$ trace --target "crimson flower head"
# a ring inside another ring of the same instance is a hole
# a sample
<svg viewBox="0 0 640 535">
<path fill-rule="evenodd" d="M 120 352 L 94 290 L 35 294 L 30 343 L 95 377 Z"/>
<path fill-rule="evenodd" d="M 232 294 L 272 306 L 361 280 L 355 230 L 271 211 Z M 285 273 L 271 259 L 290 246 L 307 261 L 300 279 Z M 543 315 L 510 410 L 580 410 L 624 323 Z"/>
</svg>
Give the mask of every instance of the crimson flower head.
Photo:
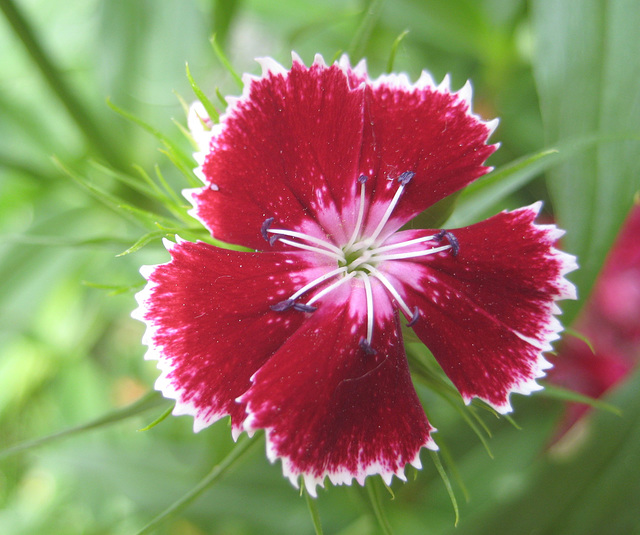
<svg viewBox="0 0 640 535">
<path fill-rule="evenodd" d="M 184 192 L 193 205 L 192 215 L 201 221 L 217 240 L 246 247 L 246 251 L 230 250 L 202 242 L 165 242 L 172 258 L 168 263 L 141 269 L 147 281 L 134 316 L 146 323 L 147 359 L 157 359 L 161 374 L 155 387 L 176 402 L 174 414 L 192 414 L 197 431 L 230 414 L 233 435 L 265 429 L 269 460 L 281 459 L 285 475 L 297 486 L 301 475 L 311 495 L 327 476 L 333 484 L 363 483 L 367 475 L 380 474 L 388 484 L 394 475 L 403 480 L 406 463 L 420 468 L 420 448 L 437 449 L 430 425 L 412 384 L 400 329 L 403 321 L 429 349 L 467 404 L 476 396 L 503 414 L 511 410 L 509 394 L 532 392 L 549 364 L 542 356 L 560 331 L 555 300 L 575 297 L 575 289 L 563 276 L 576 267 L 574 258 L 553 248 L 561 233 L 556 227 L 533 224 L 540 205 L 502 213 L 478 224 L 458 229 L 411 229 L 406 223 L 435 203 L 467 185 L 490 170 L 482 164 L 497 147 L 486 143 L 498 121 L 484 122 L 471 112 L 469 84 L 452 93 L 447 79 L 437 87 L 426 72 L 413 85 L 404 74 L 369 79 L 363 61 L 353 68 L 346 57 L 328 67 L 319 55 L 309 68 L 294 54 L 290 71 L 270 59 L 261 59 L 262 76 L 245 75 L 243 96 L 228 100 L 228 109 L 216 125 L 198 104 L 191 109 L 190 126 L 201 151 L 195 155 L 204 187 Z"/>
</svg>

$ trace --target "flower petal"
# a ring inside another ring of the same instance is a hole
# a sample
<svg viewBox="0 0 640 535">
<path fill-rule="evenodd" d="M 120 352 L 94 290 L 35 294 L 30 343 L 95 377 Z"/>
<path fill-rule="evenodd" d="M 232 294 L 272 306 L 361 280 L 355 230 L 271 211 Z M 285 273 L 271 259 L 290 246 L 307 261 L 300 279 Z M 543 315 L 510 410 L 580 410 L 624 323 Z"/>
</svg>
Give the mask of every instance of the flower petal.
<svg viewBox="0 0 640 535">
<path fill-rule="evenodd" d="M 498 145 L 486 145 L 487 140 L 497 125 L 497 121 L 484 122 L 471 111 L 471 87 L 468 82 L 458 93 L 450 92 L 447 79 L 437 88 L 428 74 L 424 73 L 415 84 L 411 84 L 405 74 L 383 75 L 367 87 L 362 161 L 360 171 L 373 179 L 372 187 L 375 191 L 364 235 L 371 233 L 381 219 L 386 207 L 398 188 L 397 178 L 406 171 L 415 173 L 402 196 L 383 234 L 389 234 L 436 202 L 467 185 L 491 169 L 482 165 L 496 149 Z"/>
<path fill-rule="evenodd" d="M 177 244 L 165 242 L 172 258 L 170 262 L 157 266 L 148 266 L 141 270 L 149 282 L 143 291 L 138 294 L 139 307 L 132 316 L 148 324 L 143 342 L 148 346 L 147 359 L 157 359 L 162 374 L 155 385 L 165 396 L 176 400 L 175 414 L 189 414 L 195 417 L 194 429 L 198 431 L 226 415 L 231 415 L 235 435 L 239 434 L 245 415 L 245 407 L 234 400 L 250 386 L 250 378 L 301 324 L 306 314 L 300 313 L 285 315 L 270 310 L 269 306 L 285 299 L 299 287 L 322 272 L 310 267 L 303 253 L 246 253 L 221 249 L 202 242 L 192 243 L 179 240 Z"/>
<path fill-rule="evenodd" d="M 244 94 L 238 99 L 233 100 L 211 140 L 210 151 L 200 170 L 206 178 L 206 187 L 184 192 L 194 206 L 192 214 L 201 220 L 217 239 L 262 250 L 267 245 L 261 236 L 260 227 L 266 218 L 275 217 L 274 227 L 302 230 L 324 239 L 330 234 L 343 241 L 346 232 L 339 224 L 343 203 L 353 202 L 356 188 L 363 126 L 363 88 L 350 89 L 347 77 L 338 64 L 327 68 L 319 57 L 309 69 L 295 58 L 290 71 L 273 67 L 274 61 L 262 60 L 266 72 L 259 78 L 246 76 Z"/>
<path fill-rule="evenodd" d="M 417 335 L 431 351 L 467 403 L 474 397 L 480 397 L 501 413 L 510 412 L 509 393 L 516 392 L 527 394 L 540 388 L 536 381 L 550 365 L 541 354 L 548 352 L 562 327 L 553 315 L 559 313 L 555 300 L 575 297 L 575 288 L 563 276 L 576 267 L 575 258 L 558 251 L 553 247 L 561 233 L 554 225 L 543 226 L 533 224 L 540 204 L 510 212 L 503 212 L 485 221 L 453 232 L 459 244 L 458 255 L 453 255 L 450 250 L 408 261 L 390 261 L 381 268 L 411 308 L 416 305 L 420 311 L 420 318 L 413 327 Z M 434 231 L 409 231 L 396 234 L 393 239 L 412 239 Z"/>
<path fill-rule="evenodd" d="M 404 480 L 404 467 L 408 462 L 420 468 L 419 453 L 422 446 L 438 449 L 429 434 L 433 429 L 428 423 L 412 384 L 401 338 L 398 317 L 389 306 L 386 314 L 377 313 L 372 345 L 378 353 L 371 354 L 363 349 L 358 342 L 365 334 L 366 312 L 362 287 L 337 293 L 329 302 L 322 302 L 318 309 L 272 358 L 252 377 L 253 385 L 240 399 L 247 404 L 248 417 L 244 427 L 250 430 L 265 427 L 267 434 L 267 454 L 272 462 L 277 458 L 282 458 L 284 474 L 297 486 L 299 476 L 303 476 L 306 488 L 314 497 L 317 485 L 323 486 L 325 475 L 335 484 L 350 484 L 354 478 L 362 485 L 367 475 L 380 474 L 389 484 L 394 474 Z"/>
</svg>

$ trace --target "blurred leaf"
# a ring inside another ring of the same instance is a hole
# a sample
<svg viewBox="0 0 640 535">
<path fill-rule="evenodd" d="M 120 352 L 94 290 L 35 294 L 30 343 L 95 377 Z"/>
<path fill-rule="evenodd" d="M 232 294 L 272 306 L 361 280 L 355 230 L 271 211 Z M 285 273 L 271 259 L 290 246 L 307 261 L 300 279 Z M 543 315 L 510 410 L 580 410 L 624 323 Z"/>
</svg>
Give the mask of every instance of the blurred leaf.
<svg viewBox="0 0 640 535">
<path fill-rule="evenodd" d="M 599 399 L 592 398 L 570 390 L 548 383 L 544 383 L 544 390 L 537 395 L 558 399 L 564 401 L 576 403 L 580 403 L 609 412 L 616 415 L 621 416 L 622 414 L 621 409 L 609 403 L 604 402 Z"/>
<path fill-rule="evenodd" d="M 568 458 L 554 459 L 547 456 L 538 459 L 534 464 L 536 478 L 527 491 L 493 511 L 491 517 L 464 533 L 484 534 L 507 533 L 514 535 L 535 533 L 539 535 L 579 535 L 590 534 L 611 535 L 627 533 L 637 533 L 640 519 L 638 499 L 640 492 L 640 398 L 637 394 L 640 388 L 639 372 L 609 399 L 610 403 L 624 408 L 623 419 L 605 412 L 594 413 L 585 442 L 578 446 Z"/>
<path fill-rule="evenodd" d="M 0 459 L 9 456 L 78 434 L 88 431 L 101 428 L 135 416 L 150 409 L 161 405 L 166 402 L 158 392 L 153 391 L 141 398 L 137 401 L 121 409 L 116 410 L 88 423 L 77 426 L 48 436 L 18 444 L 0 452 Z"/>
<path fill-rule="evenodd" d="M 640 25 L 640 12 L 636 0 L 578 0 L 571 2 L 542 0 L 531 3 L 535 41 L 534 72 L 538 88 L 547 142 L 552 143 L 589 134 L 639 135 L 640 131 L 640 41 L 636 36 Z M 563 247 L 577 256 L 581 269 L 572 276 L 583 299 L 587 297 L 598 273 L 621 225 L 632 204 L 633 195 L 640 187 L 640 160 L 637 156 L 640 146 L 637 141 L 603 143 L 593 151 L 581 154 L 548 174 L 548 184 L 559 225 L 567 230 Z M 578 303 L 567 303 L 564 307 L 565 320 L 569 323 L 578 311 Z"/>
</svg>

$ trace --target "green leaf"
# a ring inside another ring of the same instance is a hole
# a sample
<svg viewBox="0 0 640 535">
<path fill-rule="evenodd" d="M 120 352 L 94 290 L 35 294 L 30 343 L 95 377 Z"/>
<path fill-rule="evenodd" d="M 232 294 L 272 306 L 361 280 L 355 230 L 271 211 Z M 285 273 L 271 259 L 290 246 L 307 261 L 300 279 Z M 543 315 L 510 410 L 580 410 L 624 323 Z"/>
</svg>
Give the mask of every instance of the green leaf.
<svg viewBox="0 0 640 535">
<path fill-rule="evenodd" d="M 616 406 L 598 399 L 592 398 L 559 386 L 545 383 L 544 388 L 538 395 L 569 402 L 580 403 L 588 405 L 595 408 L 610 412 L 611 413 L 620 416 L 622 415 L 622 411 Z"/>
<path fill-rule="evenodd" d="M 363 57 L 367 45 L 371 37 L 374 27 L 380 16 L 384 4 L 384 0 L 367 0 L 361 22 L 348 48 L 348 54 L 351 60 L 354 64 Z"/>
<path fill-rule="evenodd" d="M 175 403 L 169 407 L 156 419 L 146 426 L 138 430 L 140 432 L 147 431 L 153 428 L 159 424 L 167 418 L 172 412 L 175 406 Z"/>
<path fill-rule="evenodd" d="M 219 123 L 219 113 L 205 94 L 196 83 L 191 74 L 188 63 L 186 65 L 186 74 L 192 89 L 194 93 L 203 105 L 210 119 L 215 123 Z"/>
<path fill-rule="evenodd" d="M 210 40 L 211 44 L 218 59 L 224 67 L 230 74 L 240 89 L 243 89 L 244 84 L 240 75 L 236 72 L 231 63 L 225 54 L 217 40 L 215 33 Z"/>
<path fill-rule="evenodd" d="M 453 488 L 446 472 L 441 462 L 437 452 L 429 450 L 433 462 L 444 484 L 452 504 L 454 510 L 455 516 L 455 520 L 454 525 L 457 526 L 459 521 L 459 509 L 456 497 Z"/>
<path fill-rule="evenodd" d="M 153 391 L 131 404 L 121 409 L 116 410 L 88 423 L 84 424 L 41 438 L 21 443 L 4 450 L 0 452 L 0 458 L 2 458 L 19 453 L 81 433 L 111 425 L 136 416 L 141 413 L 153 408 L 160 406 L 166 402 L 158 392 Z"/>
<path fill-rule="evenodd" d="M 320 517 L 316 501 L 309 493 L 305 488 L 303 491 L 307 505 L 309 511 L 316 535 L 323 535 L 323 531 Z"/>
<path fill-rule="evenodd" d="M 365 483 L 369 504 L 379 525 L 381 532 L 385 535 L 393 535 L 393 531 L 384 511 L 381 501 L 380 494 L 378 488 L 378 481 L 376 478 L 368 477 Z"/>
<path fill-rule="evenodd" d="M 409 30 L 404 30 L 394 41 L 392 45 L 390 54 L 387 63 L 386 73 L 392 73 L 398 48 L 403 39 L 409 34 Z"/>
<path fill-rule="evenodd" d="M 538 89 L 547 143 L 555 143 L 587 134 L 636 137 L 640 131 L 640 108 L 637 104 L 637 96 L 640 92 L 640 40 L 636 37 L 640 24 L 640 12 L 636 0 L 577 0 L 573 2 L 559 2 L 555 0 L 531 2 L 534 35 L 536 42 L 534 73 Z M 569 252 L 577 255 L 581 269 L 570 277 L 576 283 L 581 299 L 588 296 L 609 250 L 632 204 L 634 195 L 640 188 L 640 142 L 636 140 L 603 142 L 595 150 L 578 155 L 548 174 L 548 185 L 559 225 L 568 231 L 562 245 Z M 579 310 L 577 302 L 563 305 L 565 321 L 569 322 Z"/>
</svg>

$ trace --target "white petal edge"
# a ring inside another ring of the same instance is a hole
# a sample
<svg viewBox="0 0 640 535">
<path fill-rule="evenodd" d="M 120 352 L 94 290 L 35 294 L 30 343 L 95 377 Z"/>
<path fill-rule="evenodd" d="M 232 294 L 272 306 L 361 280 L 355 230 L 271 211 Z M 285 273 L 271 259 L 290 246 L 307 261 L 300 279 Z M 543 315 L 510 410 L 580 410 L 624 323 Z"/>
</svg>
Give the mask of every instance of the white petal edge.
<svg viewBox="0 0 640 535">
<path fill-rule="evenodd" d="M 196 433 L 209 426 L 220 419 L 229 415 L 224 412 L 211 412 L 205 414 L 191 403 L 181 399 L 181 391 L 173 385 L 169 377 L 173 369 L 171 363 L 163 357 L 163 348 L 153 342 L 158 326 L 154 324 L 153 320 L 146 317 L 146 312 L 154 290 L 157 284 L 149 280 L 157 268 L 170 264 L 172 260 L 166 263 L 157 265 L 145 265 L 140 268 L 141 275 L 148 281 L 146 286 L 134 296 L 139 306 L 131 312 L 131 317 L 145 324 L 146 329 L 141 342 L 148 347 L 144 356 L 145 360 L 157 360 L 157 367 L 161 372 L 155 383 L 154 388 L 162 393 L 165 398 L 172 399 L 176 401 L 172 414 L 176 416 L 187 415 L 194 417 L 193 428 Z M 177 245 L 185 241 L 177 235 L 175 243 L 163 238 L 163 243 L 169 252 Z M 236 441 L 241 431 L 235 429 L 233 435 Z"/>
<path fill-rule="evenodd" d="M 265 431 L 266 443 L 266 454 L 271 463 L 275 463 L 280 458 L 284 477 L 288 478 L 291 483 L 295 488 L 299 488 L 301 478 L 304 483 L 304 487 L 312 497 L 317 498 L 317 486 L 324 488 L 326 477 L 334 485 L 352 485 L 354 480 L 363 487 L 368 476 L 380 475 L 387 485 L 391 484 L 394 475 L 402 481 L 407 481 L 405 473 L 406 465 L 395 471 L 385 468 L 381 462 L 377 461 L 365 464 L 360 464 L 356 475 L 347 470 L 328 470 L 320 476 L 304 473 L 297 469 L 289 458 L 285 456 L 279 456 L 275 450 L 270 437 L 271 429 L 267 427 Z M 420 454 L 423 447 L 436 452 L 439 448 L 430 435 L 425 443 L 421 445 L 413 459 L 407 463 L 418 469 L 422 468 Z M 429 433 L 435 433 L 436 429 L 432 428 Z"/>
<path fill-rule="evenodd" d="M 513 331 L 517 336 L 528 343 L 538 351 L 538 355 L 530 370 L 530 377 L 517 380 L 510 386 L 507 401 L 502 404 L 495 404 L 479 396 L 462 397 L 467 406 L 476 397 L 482 400 L 501 414 L 507 414 L 513 410 L 510 400 L 512 393 L 527 395 L 544 388 L 536 381 L 546 376 L 546 371 L 554 366 L 544 358 L 544 353 L 553 349 L 552 343 L 560 338 L 560 334 L 565 328 L 555 316 L 562 313 L 555 301 L 578 298 L 575 286 L 564 276 L 578 268 L 576 256 L 560 251 L 554 247 L 550 247 L 549 255 L 560 263 L 559 277 L 556 282 L 559 288 L 558 292 L 548 304 L 546 312 L 547 320 L 545 325 L 540 330 L 542 336 L 540 340 L 527 337 L 517 331 Z M 538 225 L 534 221 L 533 225 L 536 229 L 545 231 L 549 242 L 555 243 L 565 232 L 554 225 Z M 509 213 L 531 211 L 536 218 L 539 214 L 543 204 L 539 201 L 529 206 L 514 210 Z"/>
</svg>

